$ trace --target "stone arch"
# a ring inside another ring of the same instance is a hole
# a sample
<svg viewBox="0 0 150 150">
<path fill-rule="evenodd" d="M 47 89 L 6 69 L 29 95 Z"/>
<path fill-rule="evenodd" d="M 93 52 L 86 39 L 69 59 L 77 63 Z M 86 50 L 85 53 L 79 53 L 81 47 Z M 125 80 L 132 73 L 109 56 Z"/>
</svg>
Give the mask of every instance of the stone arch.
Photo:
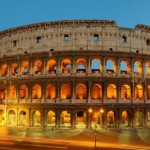
<svg viewBox="0 0 150 150">
<path fill-rule="evenodd" d="M 4 110 L 1 110 L 0 108 L 0 126 L 3 126 L 4 124 Z"/>
<path fill-rule="evenodd" d="M 108 112 L 107 115 L 107 126 L 108 128 L 117 126 L 115 124 L 115 115 L 114 110 L 113 112 L 112 110 Z"/>
<path fill-rule="evenodd" d="M 150 129 L 150 110 L 148 110 L 147 115 L 147 127 L 149 127 Z"/>
<path fill-rule="evenodd" d="M 42 96 L 42 90 L 40 85 L 38 84 L 37 84 L 33 86 L 32 89 L 32 98 L 35 99 L 40 99 Z"/>
<path fill-rule="evenodd" d="M 14 110 L 9 110 L 8 115 L 8 124 L 11 125 L 16 125 L 16 114 Z"/>
<path fill-rule="evenodd" d="M 129 74 L 131 70 L 131 69 L 129 61 L 126 60 L 122 60 L 120 63 L 120 73 L 123 74 Z"/>
<path fill-rule="evenodd" d="M 60 93 L 61 99 L 70 99 L 71 97 L 71 88 L 69 84 L 63 84 L 61 87 L 61 95 Z"/>
<path fill-rule="evenodd" d="M 93 60 L 92 58 L 91 67 L 92 73 L 98 73 L 102 72 L 102 64 L 100 59 L 98 58 L 94 58 Z"/>
<path fill-rule="evenodd" d="M 76 112 L 76 127 L 79 128 L 85 128 L 86 127 L 87 119 L 86 121 L 87 117 L 87 116 L 85 112 L 86 111 L 80 110 Z"/>
<path fill-rule="evenodd" d="M 25 61 L 27 60 L 23 61 L 22 60 L 21 67 L 21 74 L 24 75 L 28 75 L 29 73 L 29 61 Z"/>
<path fill-rule="evenodd" d="M 16 99 L 16 87 L 13 85 L 12 84 L 9 88 L 9 99 Z"/>
<path fill-rule="evenodd" d="M 1 88 L 0 86 L 0 100 L 2 100 L 6 98 L 6 89 L 3 85 Z"/>
<path fill-rule="evenodd" d="M 134 94 L 135 99 L 143 99 L 143 89 L 142 85 L 136 85 L 135 88 L 135 96 Z"/>
<path fill-rule="evenodd" d="M 75 72 L 80 73 L 86 73 L 87 63 L 85 59 L 82 58 L 78 58 L 80 59 L 77 59 L 76 64 L 77 71 Z"/>
<path fill-rule="evenodd" d="M 150 61 L 147 61 L 144 66 L 144 74 L 146 75 L 150 75 Z"/>
<path fill-rule="evenodd" d="M 33 126 L 41 126 L 42 124 L 42 116 L 40 111 L 37 110 L 33 112 L 32 118 L 33 122 Z"/>
<path fill-rule="evenodd" d="M 125 84 L 121 86 L 121 99 L 131 99 L 131 89 L 129 85 Z"/>
<path fill-rule="evenodd" d="M 130 127 L 130 123 L 131 117 L 128 111 L 124 110 L 123 112 L 122 110 L 121 117 L 121 127 L 123 128 Z"/>
<path fill-rule="evenodd" d="M 82 84 L 78 84 L 76 87 L 76 99 L 86 99 L 87 97 L 87 92 L 86 85 Z"/>
<path fill-rule="evenodd" d="M 47 72 L 51 74 L 56 73 L 57 67 L 57 65 L 56 60 L 52 59 L 51 59 L 47 61 L 46 68 Z"/>
<path fill-rule="evenodd" d="M 133 67 L 134 73 L 134 74 L 141 75 L 142 73 L 142 65 L 141 61 L 135 61 L 134 64 L 134 69 Z"/>
<path fill-rule="evenodd" d="M 72 66 L 71 65 L 71 60 L 67 58 L 66 58 L 62 60 L 61 63 L 61 72 L 64 73 L 71 73 Z"/>
<path fill-rule="evenodd" d="M 138 109 L 135 113 L 135 127 L 143 127 L 144 117 L 143 112 L 139 110 Z"/>
<path fill-rule="evenodd" d="M 62 111 L 61 114 L 61 115 L 60 118 L 61 116 L 60 123 L 60 127 L 71 127 L 71 113 L 70 112 L 65 110 L 66 111 Z"/>
<path fill-rule="evenodd" d="M 107 99 L 116 99 L 117 97 L 117 92 L 116 85 L 112 84 L 108 84 L 110 85 L 107 85 Z"/>
<path fill-rule="evenodd" d="M 27 118 L 26 111 L 22 110 L 21 112 L 20 110 L 19 119 L 19 124 L 20 126 L 24 126 L 27 125 Z"/>
<path fill-rule="evenodd" d="M 34 74 L 42 74 L 42 65 L 43 65 L 41 60 L 35 60 L 33 64 L 33 68 Z"/>
<path fill-rule="evenodd" d="M 10 75 L 12 75 L 13 76 L 18 74 L 19 73 L 18 64 L 16 63 L 12 63 L 10 66 Z"/>
<path fill-rule="evenodd" d="M 29 98 L 29 94 L 28 91 L 29 93 L 28 86 L 24 84 L 25 85 L 21 85 L 20 88 L 20 96 L 19 94 L 20 98 L 21 99 L 28 99 Z"/>
<path fill-rule="evenodd" d="M 112 74 L 112 73 L 116 73 L 117 71 L 117 65 L 115 60 L 113 59 L 108 59 L 106 62 L 106 69 L 107 73 Z"/>
<path fill-rule="evenodd" d="M 48 110 L 47 117 L 47 126 L 50 127 L 54 127 L 55 126 L 55 122 L 56 118 L 55 112 L 50 110 L 49 112 Z"/>
<path fill-rule="evenodd" d="M 148 85 L 146 89 L 146 93 L 147 99 L 150 99 L 150 85 Z"/>
<path fill-rule="evenodd" d="M 91 91 L 91 98 L 94 99 L 101 99 L 102 97 L 102 88 L 100 84 L 92 84 Z"/>
<path fill-rule="evenodd" d="M 49 99 L 55 99 L 56 97 L 56 85 L 54 84 L 49 84 L 48 86 L 47 84 L 46 91 L 46 98 Z"/>
<path fill-rule="evenodd" d="M 0 68 L 1 72 L 0 70 L 1 76 L 3 76 L 3 77 L 7 75 L 7 64 L 2 64 L 1 66 L 1 70 Z"/>
</svg>

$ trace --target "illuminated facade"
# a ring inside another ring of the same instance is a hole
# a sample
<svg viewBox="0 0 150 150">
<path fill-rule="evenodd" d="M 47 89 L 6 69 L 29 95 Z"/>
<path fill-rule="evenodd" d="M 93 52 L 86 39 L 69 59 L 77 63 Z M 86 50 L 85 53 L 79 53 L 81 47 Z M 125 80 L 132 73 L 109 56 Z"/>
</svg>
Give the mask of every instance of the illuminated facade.
<svg viewBox="0 0 150 150">
<path fill-rule="evenodd" d="M 64 21 L 41 23 L 28 25 L 10 29 L 0 32 L 0 121 L 0 126 L 34 126 L 64 128 L 71 128 L 90 127 L 96 124 L 98 127 L 117 128 L 126 128 L 150 127 L 150 27 L 143 25 L 137 25 L 134 29 L 118 27 L 114 21 L 94 20 L 77 20 L 73 21 Z M 90 107 L 93 111 L 88 111 Z M 104 112 L 100 111 L 102 107 Z"/>
</svg>

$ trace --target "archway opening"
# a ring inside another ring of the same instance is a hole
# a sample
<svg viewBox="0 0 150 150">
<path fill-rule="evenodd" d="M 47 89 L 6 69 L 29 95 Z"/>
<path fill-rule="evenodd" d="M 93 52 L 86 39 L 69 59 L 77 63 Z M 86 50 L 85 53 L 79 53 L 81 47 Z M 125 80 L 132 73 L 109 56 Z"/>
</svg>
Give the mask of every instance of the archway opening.
<svg viewBox="0 0 150 150">
<path fill-rule="evenodd" d="M 91 93 L 91 98 L 94 99 L 101 99 L 102 97 L 102 89 L 101 85 L 97 84 L 92 84 Z"/>
<path fill-rule="evenodd" d="M 53 111 L 49 111 L 47 115 L 47 126 L 50 127 L 54 127 L 55 125 L 55 113 Z"/>
<path fill-rule="evenodd" d="M 41 126 L 42 120 L 41 112 L 39 111 L 35 111 L 33 114 L 33 120 L 32 118 L 33 122 L 33 126 Z"/>
<path fill-rule="evenodd" d="M 83 111 L 78 111 L 76 114 L 76 127 L 79 128 L 85 128 L 86 126 L 86 113 Z"/>
<path fill-rule="evenodd" d="M 14 119 L 16 119 L 16 115 L 14 111 L 12 110 L 11 109 L 8 113 L 8 125 L 15 125 L 16 124 L 16 120 Z"/>
<path fill-rule="evenodd" d="M 135 127 L 143 127 L 143 122 L 144 120 L 143 116 L 144 117 L 142 112 L 141 111 L 137 111 L 135 114 Z"/>
<path fill-rule="evenodd" d="M 26 111 L 22 110 L 20 113 L 19 118 L 19 123 L 22 127 L 23 126 L 27 125 L 27 120 L 26 116 L 27 118 Z"/>
<path fill-rule="evenodd" d="M 126 99 L 130 99 L 131 97 L 131 90 L 130 86 L 125 84 L 125 86 L 124 84 L 121 88 L 121 99 L 125 100 Z"/>
<path fill-rule="evenodd" d="M 71 127 L 71 116 L 70 112 L 66 111 L 63 111 L 61 114 L 61 121 L 60 126 L 65 128 L 70 127 Z"/>
<path fill-rule="evenodd" d="M 107 87 L 107 99 L 116 99 L 117 95 L 117 93 L 116 86 L 113 84 L 109 84 Z"/>
<path fill-rule="evenodd" d="M 129 122 L 129 118 L 128 113 L 127 111 L 123 111 L 121 115 L 121 127 L 124 128 L 129 127 L 130 126 Z"/>
<path fill-rule="evenodd" d="M 87 95 L 86 86 L 83 84 L 78 84 L 76 87 L 76 99 L 86 99 Z"/>
<path fill-rule="evenodd" d="M 109 111 L 107 114 L 107 127 L 110 128 L 115 127 L 115 119 L 114 112 L 113 111 Z"/>
</svg>

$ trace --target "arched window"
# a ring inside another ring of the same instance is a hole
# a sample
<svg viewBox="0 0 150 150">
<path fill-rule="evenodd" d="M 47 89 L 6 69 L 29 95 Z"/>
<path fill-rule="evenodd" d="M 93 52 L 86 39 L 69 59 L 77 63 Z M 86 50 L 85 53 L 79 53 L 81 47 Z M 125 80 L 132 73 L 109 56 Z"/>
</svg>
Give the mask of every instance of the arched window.
<svg viewBox="0 0 150 150">
<path fill-rule="evenodd" d="M 39 85 L 34 85 L 32 89 L 32 98 L 35 99 L 40 99 L 42 96 L 41 86 Z"/>
<path fill-rule="evenodd" d="M 115 116 L 113 111 L 109 111 L 107 114 L 107 127 L 114 127 L 115 125 Z"/>
<path fill-rule="evenodd" d="M 107 98 L 110 99 L 116 99 L 117 97 L 117 93 L 116 86 L 113 84 L 109 84 L 107 87 Z"/>
<path fill-rule="evenodd" d="M 121 99 L 130 99 L 131 97 L 131 90 L 130 86 L 125 84 L 125 86 L 124 84 L 121 88 Z"/>
<path fill-rule="evenodd" d="M 147 92 L 146 90 L 147 95 L 147 99 L 150 99 L 150 85 L 147 86 Z"/>
<path fill-rule="evenodd" d="M 61 67 L 62 73 L 71 73 L 71 67 L 72 69 L 71 65 L 71 61 L 68 59 L 63 59 L 61 63 Z"/>
<path fill-rule="evenodd" d="M 28 86 L 26 85 L 22 85 L 20 88 L 20 99 L 28 99 Z"/>
<path fill-rule="evenodd" d="M 61 86 L 61 99 L 70 99 L 71 97 L 71 88 L 69 84 L 65 84 Z"/>
<path fill-rule="evenodd" d="M 10 86 L 9 89 L 9 99 L 16 99 L 16 87 L 14 86 Z"/>
<path fill-rule="evenodd" d="M 7 64 L 2 64 L 1 67 L 1 76 L 6 76 L 7 74 Z"/>
<path fill-rule="evenodd" d="M 135 61 L 134 64 L 134 74 L 140 75 L 141 73 L 142 75 L 142 65 L 140 61 Z"/>
<path fill-rule="evenodd" d="M 79 99 L 86 99 L 87 95 L 87 93 L 86 86 L 83 84 L 78 84 L 76 87 L 76 98 Z"/>
<path fill-rule="evenodd" d="M 126 36 L 122 36 L 122 43 L 126 43 L 127 41 L 127 40 Z"/>
<path fill-rule="evenodd" d="M 35 74 L 42 74 L 42 62 L 39 60 L 38 60 L 34 62 L 34 68 L 33 69 Z"/>
<path fill-rule="evenodd" d="M 144 73 L 146 75 L 150 75 L 150 62 L 146 62 L 145 64 Z"/>
<path fill-rule="evenodd" d="M 0 90 L 0 100 L 1 100 L 5 99 L 6 95 L 6 91 L 5 87 L 1 87 Z"/>
<path fill-rule="evenodd" d="M 12 65 L 11 63 L 10 69 L 10 73 L 12 76 L 17 75 L 19 70 L 18 69 L 18 64 L 17 63 L 13 63 Z"/>
<path fill-rule="evenodd" d="M 86 68 L 87 64 L 85 59 L 79 58 L 81 59 L 79 59 L 76 61 L 77 73 L 85 73 L 86 72 Z"/>
<path fill-rule="evenodd" d="M 127 61 L 121 61 L 120 64 L 120 70 L 121 74 L 129 74 L 131 69 L 130 66 L 129 62 Z"/>
<path fill-rule="evenodd" d="M 47 61 L 46 68 L 47 72 L 51 74 L 56 73 L 57 68 L 56 64 L 57 65 L 55 60 L 53 59 L 51 59 Z"/>
<path fill-rule="evenodd" d="M 27 75 L 29 72 L 29 62 L 27 61 L 23 61 L 21 64 L 21 74 L 23 75 Z"/>
<path fill-rule="evenodd" d="M 116 73 L 117 68 L 116 63 L 114 60 L 110 59 L 109 58 L 106 62 L 106 69 L 107 73 L 112 74 L 112 73 Z"/>
<path fill-rule="evenodd" d="M 55 99 L 56 97 L 56 86 L 53 84 L 49 84 L 46 88 L 46 98 L 49 99 Z"/>
<path fill-rule="evenodd" d="M 91 66 L 92 68 L 92 73 L 100 73 L 102 71 L 102 67 L 101 62 L 99 59 L 93 59 L 92 62 Z"/>
<path fill-rule="evenodd" d="M 140 85 L 136 85 L 135 90 L 135 99 L 143 99 L 143 87 Z"/>
<path fill-rule="evenodd" d="M 102 87 L 98 84 L 93 84 L 91 90 L 91 98 L 94 99 L 98 99 L 102 98 Z"/>
</svg>

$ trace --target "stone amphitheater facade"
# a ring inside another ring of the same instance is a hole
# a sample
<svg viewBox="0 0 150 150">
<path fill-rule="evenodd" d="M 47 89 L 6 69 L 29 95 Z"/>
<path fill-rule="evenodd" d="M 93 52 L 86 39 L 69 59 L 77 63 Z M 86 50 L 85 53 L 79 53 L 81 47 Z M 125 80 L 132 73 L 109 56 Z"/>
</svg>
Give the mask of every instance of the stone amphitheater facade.
<svg viewBox="0 0 150 150">
<path fill-rule="evenodd" d="M 67 21 L 46 22 L 33 24 L 9 29 L 0 32 L 0 126 L 25 126 L 29 127 L 36 126 L 62 128 L 78 128 L 85 127 L 89 128 L 92 126 L 111 128 L 129 128 L 150 127 L 150 26 L 142 25 L 137 25 L 134 29 L 128 28 L 118 27 L 114 21 L 98 20 L 73 20 Z"/>
</svg>

